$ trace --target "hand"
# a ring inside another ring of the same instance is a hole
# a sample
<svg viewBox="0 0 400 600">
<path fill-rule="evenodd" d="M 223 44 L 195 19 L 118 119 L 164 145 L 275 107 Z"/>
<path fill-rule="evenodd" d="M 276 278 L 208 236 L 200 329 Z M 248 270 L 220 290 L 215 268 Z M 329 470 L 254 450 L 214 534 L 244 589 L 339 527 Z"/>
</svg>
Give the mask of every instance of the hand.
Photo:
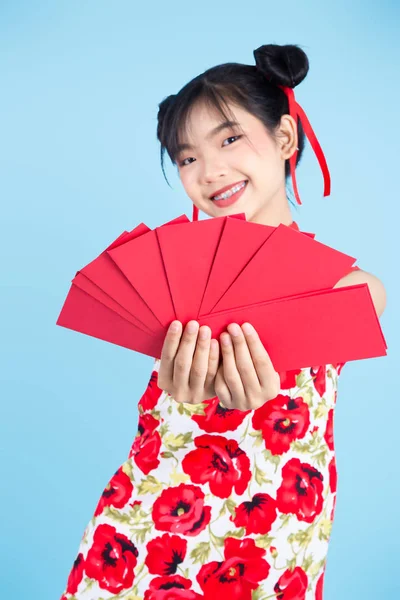
<svg viewBox="0 0 400 600">
<path fill-rule="evenodd" d="M 276 397 L 280 389 L 280 379 L 279 374 L 274 368 L 270 358 L 261 341 L 255 329 L 248 323 L 241 326 L 233 323 L 228 326 L 228 333 L 224 332 L 220 337 L 222 356 L 222 363 L 218 370 L 215 382 L 215 391 L 222 404 L 226 407 L 245 411 L 259 408 L 267 401 Z"/>
<path fill-rule="evenodd" d="M 219 362 L 219 345 L 217 340 L 211 340 L 211 329 L 206 326 L 199 327 L 198 322 L 189 320 L 182 335 L 182 323 L 178 321 L 173 321 L 170 326 L 164 342 L 158 376 L 158 386 L 169 394 L 178 402 L 197 404 L 216 396 L 214 384 Z"/>
</svg>

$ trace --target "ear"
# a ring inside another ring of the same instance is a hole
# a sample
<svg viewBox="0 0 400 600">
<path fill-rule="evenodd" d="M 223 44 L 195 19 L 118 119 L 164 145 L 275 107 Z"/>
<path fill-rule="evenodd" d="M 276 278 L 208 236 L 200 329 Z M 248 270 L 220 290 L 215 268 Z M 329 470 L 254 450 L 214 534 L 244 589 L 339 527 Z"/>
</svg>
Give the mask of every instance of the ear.
<svg viewBox="0 0 400 600">
<path fill-rule="evenodd" d="M 279 141 L 281 148 L 281 155 L 282 159 L 286 160 L 290 158 L 294 153 L 298 145 L 298 139 L 297 126 L 295 121 L 291 115 L 285 114 L 281 118 L 278 134 Z"/>
</svg>

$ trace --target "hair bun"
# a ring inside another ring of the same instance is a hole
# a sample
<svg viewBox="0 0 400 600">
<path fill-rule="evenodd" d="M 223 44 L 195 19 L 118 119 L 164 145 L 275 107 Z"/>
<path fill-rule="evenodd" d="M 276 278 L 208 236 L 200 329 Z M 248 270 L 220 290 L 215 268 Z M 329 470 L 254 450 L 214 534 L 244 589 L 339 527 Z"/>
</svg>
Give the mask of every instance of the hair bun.
<svg viewBox="0 0 400 600">
<path fill-rule="evenodd" d="M 293 88 L 300 84 L 307 75 L 309 68 L 309 62 L 306 54 L 301 48 L 295 45 L 283 45 L 269 44 L 261 46 L 253 52 L 257 68 L 271 83 Z"/>
</svg>

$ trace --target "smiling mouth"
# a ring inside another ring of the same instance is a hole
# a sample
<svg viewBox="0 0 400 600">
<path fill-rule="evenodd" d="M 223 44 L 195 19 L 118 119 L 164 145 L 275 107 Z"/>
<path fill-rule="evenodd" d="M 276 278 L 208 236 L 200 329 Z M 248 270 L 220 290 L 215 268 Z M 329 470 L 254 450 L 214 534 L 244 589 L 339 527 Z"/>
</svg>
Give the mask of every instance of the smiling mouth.
<svg viewBox="0 0 400 600">
<path fill-rule="evenodd" d="M 221 194 L 210 197 L 212 201 L 217 201 L 227 199 L 234 195 L 236 193 L 241 190 L 247 185 L 248 181 L 246 180 L 247 181 L 243 181 L 240 183 L 235 185 L 231 188 L 225 192 Z"/>
</svg>

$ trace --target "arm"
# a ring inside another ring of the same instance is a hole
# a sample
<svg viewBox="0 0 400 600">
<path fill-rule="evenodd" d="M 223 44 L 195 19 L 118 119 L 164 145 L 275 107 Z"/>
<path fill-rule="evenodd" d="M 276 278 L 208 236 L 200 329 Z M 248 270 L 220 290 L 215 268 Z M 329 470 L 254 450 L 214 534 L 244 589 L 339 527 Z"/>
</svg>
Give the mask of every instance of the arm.
<svg viewBox="0 0 400 600">
<path fill-rule="evenodd" d="M 369 288 L 376 312 L 379 318 L 383 313 L 386 306 L 386 291 L 382 281 L 372 274 L 361 270 L 353 270 L 344 277 L 334 286 L 334 288 L 343 287 L 351 285 L 355 285 L 363 283 L 367 283 Z"/>
</svg>

